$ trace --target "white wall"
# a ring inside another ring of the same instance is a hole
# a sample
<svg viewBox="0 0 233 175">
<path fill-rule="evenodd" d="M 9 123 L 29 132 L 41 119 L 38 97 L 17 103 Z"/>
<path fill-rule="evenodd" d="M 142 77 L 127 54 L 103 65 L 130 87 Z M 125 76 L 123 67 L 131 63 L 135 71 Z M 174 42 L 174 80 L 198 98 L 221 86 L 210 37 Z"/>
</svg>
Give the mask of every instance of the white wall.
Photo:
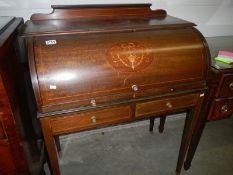
<svg viewBox="0 0 233 175">
<path fill-rule="evenodd" d="M 188 20 L 194 22 L 199 26 L 197 28 L 206 36 L 214 36 L 233 35 L 233 0 L 108 0 L 107 2 L 103 0 L 0 0 L 0 16 L 17 16 L 24 17 L 25 20 L 28 20 L 33 13 L 47 13 L 51 12 L 50 6 L 53 4 L 57 4 L 61 5 L 66 4 L 107 4 L 132 3 L 153 3 L 152 9 L 161 8 L 167 10 L 168 14 L 174 16 Z"/>
</svg>

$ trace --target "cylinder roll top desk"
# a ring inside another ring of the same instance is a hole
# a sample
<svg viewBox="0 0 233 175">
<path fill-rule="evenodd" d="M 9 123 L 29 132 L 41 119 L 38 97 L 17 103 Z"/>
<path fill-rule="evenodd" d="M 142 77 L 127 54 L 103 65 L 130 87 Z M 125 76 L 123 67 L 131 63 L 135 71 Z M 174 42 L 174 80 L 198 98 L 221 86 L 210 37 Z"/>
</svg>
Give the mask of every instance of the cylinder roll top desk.
<svg viewBox="0 0 233 175">
<path fill-rule="evenodd" d="M 207 45 L 201 33 L 194 28 L 195 24 L 167 15 L 165 10 L 150 10 L 150 4 L 140 4 L 128 5 L 119 5 L 67 6 L 52 6 L 53 10 L 51 14 L 33 14 L 30 20 L 26 22 L 22 35 L 24 39 L 28 54 L 28 59 L 32 85 L 37 105 L 38 113 L 53 173 L 57 175 L 60 174 L 56 145 L 54 137 L 64 134 L 115 124 L 148 118 L 152 116 L 158 116 L 181 111 L 188 111 L 182 138 L 176 171 L 179 175 L 193 134 L 201 116 L 202 106 L 207 87 L 206 80 L 209 67 L 209 53 Z"/>
</svg>

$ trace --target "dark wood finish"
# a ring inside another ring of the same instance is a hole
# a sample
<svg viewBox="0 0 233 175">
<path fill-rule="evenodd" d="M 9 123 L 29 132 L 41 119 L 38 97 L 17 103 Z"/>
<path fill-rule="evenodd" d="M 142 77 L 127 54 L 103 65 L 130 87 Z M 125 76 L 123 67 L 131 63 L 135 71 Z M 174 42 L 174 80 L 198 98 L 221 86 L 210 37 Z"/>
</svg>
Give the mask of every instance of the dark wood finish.
<svg viewBox="0 0 233 175">
<path fill-rule="evenodd" d="M 164 127 L 166 119 L 166 115 L 158 115 L 160 116 L 156 116 L 160 118 L 160 123 L 158 129 L 161 134 L 164 130 Z M 149 131 L 152 132 L 153 131 L 154 123 L 156 117 L 154 116 L 149 118 L 150 120 Z"/>
<path fill-rule="evenodd" d="M 225 99 L 217 99 L 213 101 L 210 111 L 209 118 L 210 120 L 214 120 L 221 119 L 231 116 L 233 113 L 233 97 Z"/>
<path fill-rule="evenodd" d="M 166 15 L 166 11 L 162 10 L 153 10 L 152 12 L 150 8 L 151 4 L 145 4 L 143 5 L 137 5 L 136 7 L 132 7 L 132 5 L 111 5 L 103 7 L 103 5 L 99 6 L 91 6 L 93 5 L 85 6 L 68 6 L 64 6 L 61 8 L 59 8 L 52 6 L 54 10 L 51 14 L 36 14 L 32 15 L 32 19 L 26 22 L 23 35 L 26 36 L 51 35 L 64 34 L 89 33 L 106 33 L 106 31 L 113 32 L 134 32 L 138 30 L 149 30 L 160 29 L 169 27 L 171 28 L 184 27 L 188 27 L 193 26 L 196 24 L 179 19 Z M 54 20 L 52 24 L 50 20 Z"/>
<path fill-rule="evenodd" d="M 233 74 L 224 74 L 221 81 L 221 85 L 218 96 L 221 97 L 226 97 L 233 96 Z"/>
<path fill-rule="evenodd" d="M 98 126 L 112 124 L 118 123 L 126 121 L 129 121 L 131 117 L 131 113 L 130 106 L 124 106 L 122 107 L 116 107 L 98 110 L 99 111 L 95 111 L 76 113 L 75 114 L 71 113 L 72 114 L 59 115 L 59 117 L 55 117 L 50 120 L 51 125 L 52 133 L 56 135 L 61 134 L 77 131 L 78 131 L 90 128 L 95 128 Z M 67 121 L 67 118 L 69 118 L 69 121 Z"/>
<path fill-rule="evenodd" d="M 155 118 L 154 116 L 153 116 L 148 119 L 150 120 L 149 131 L 152 132 L 153 130 Z"/>
<path fill-rule="evenodd" d="M 180 147 L 179 154 L 183 154 L 183 151 L 181 151 L 188 148 L 185 148 L 185 143 L 187 140 L 187 132 L 190 127 L 191 129 L 191 123 L 193 115 L 194 110 L 193 109 L 189 109 L 187 113 L 186 114 L 185 122 L 183 130 L 181 145 Z M 176 168 L 176 173 L 177 171 L 179 175 L 182 167 L 182 162 L 184 161 L 183 158 L 185 155 L 178 157 L 177 167 Z"/>
<path fill-rule="evenodd" d="M 222 119 L 231 116 L 231 115 L 233 111 L 232 104 L 233 106 L 233 86 L 232 88 L 233 82 L 233 67 L 231 68 L 217 68 L 213 66 L 212 69 L 212 73 L 210 77 L 211 81 L 211 90 L 210 88 L 211 94 L 209 98 L 208 112 L 207 117 L 208 115 L 208 120 L 213 120 Z"/>
<path fill-rule="evenodd" d="M 209 58 L 208 47 L 201 34 L 194 28 L 192 23 L 166 15 L 165 10 L 151 11 L 148 5 L 118 5 L 116 6 L 81 6 L 55 7 L 53 12 L 49 15 L 35 14 L 25 25 L 22 35 L 25 39 L 28 52 L 28 58 L 32 84 L 38 108 L 38 114 L 43 130 L 45 142 L 53 171 L 55 175 L 60 175 L 57 152 L 54 137 L 63 134 L 89 129 L 156 116 L 163 116 L 161 127 L 164 123 L 166 114 L 186 110 L 194 110 L 188 117 L 183 134 L 176 172 L 179 174 L 193 134 L 199 121 L 201 109 L 207 86 L 206 79 L 209 66 Z"/>
<path fill-rule="evenodd" d="M 166 119 L 166 115 L 162 115 L 161 117 L 160 115 L 160 123 L 158 128 L 160 133 L 162 133 L 164 131 L 164 127 Z"/>
<path fill-rule="evenodd" d="M 173 112 L 178 110 L 176 109 L 182 109 L 189 108 L 195 106 L 199 98 L 199 93 L 195 94 L 187 94 L 180 96 L 176 96 L 168 98 L 163 98 L 160 100 L 161 99 L 152 100 L 144 102 L 136 103 L 136 117 L 139 118 L 146 116 L 149 116 L 153 114 L 157 114 L 167 112 Z"/>
<path fill-rule="evenodd" d="M 233 95 L 232 91 L 231 84 L 233 80 L 233 66 L 225 66 L 219 65 L 213 61 L 212 64 L 211 70 L 208 77 L 209 90 L 207 96 L 207 97 L 204 103 L 206 104 L 204 109 L 203 110 L 203 115 L 200 119 L 199 124 L 197 127 L 196 131 L 193 136 L 190 147 L 185 160 L 184 167 L 186 170 L 190 168 L 191 164 L 193 158 L 199 142 L 207 121 L 212 121 L 219 120 L 232 116 L 233 112 Z"/>
<path fill-rule="evenodd" d="M 0 38 L 0 99 L 0 174 L 3 175 L 11 174 L 12 175 L 24 175 L 29 174 L 28 164 L 26 158 L 22 145 L 22 140 L 21 136 L 19 132 L 19 128 L 16 124 L 17 119 L 20 117 L 19 101 L 17 99 L 16 87 L 15 74 L 16 69 L 15 65 L 17 56 L 15 44 L 16 38 L 18 34 L 18 28 L 23 25 L 23 20 L 20 18 L 13 18 L 1 29 Z M 8 17 L 0 17 L 0 20 L 3 20 Z"/>
<path fill-rule="evenodd" d="M 52 173 L 55 175 L 59 175 L 60 173 L 60 171 L 58 163 L 57 151 L 56 149 L 54 137 L 51 128 L 51 126 L 49 118 L 43 118 L 39 121 L 41 121 L 42 129 L 43 129 L 44 137 L 45 142 L 47 151 L 48 152 L 49 160 L 52 169 Z"/>
<path fill-rule="evenodd" d="M 31 16 L 31 20 L 37 20 L 58 19 L 75 19 L 100 18 L 104 18 L 104 19 L 113 17 L 118 16 L 138 16 L 143 14 L 143 16 L 150 17 L 165 17 L 166 15 L 166 11 L 161 9 L 160 9 L 153 11 L 149 8 L 151 4 L 138 4 L 133 6 L 129 4 L 126 4 L 122 5 L 86 5 L 68 6 L 54 5 L 52 6 L 53 10 L 53 12 L 49 14 L 35 14 Z"/>
</svg>

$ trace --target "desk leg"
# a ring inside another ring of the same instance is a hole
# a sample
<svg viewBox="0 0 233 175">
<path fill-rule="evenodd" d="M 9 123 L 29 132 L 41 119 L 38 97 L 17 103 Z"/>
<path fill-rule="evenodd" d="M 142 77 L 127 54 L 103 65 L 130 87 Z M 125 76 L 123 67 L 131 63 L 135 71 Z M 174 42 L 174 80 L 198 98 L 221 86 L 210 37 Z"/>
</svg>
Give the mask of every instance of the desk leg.
<svg viewBox="0 0 233 175">
<path fill-rule="evenodd" d="M 152 132 L 153 130 L 155 118 L 154 116 L 153 116 L 149 118 L 150 120 L 150 124 L 149 131 Z"/>
<path fill-rule="evenodd" d="M 166 119 L 166 115 L 162 115 L 158 116 L 160 117 L 160 124 L 158 128 L 159 128 L 159 132 L 162 133 L 163 132 Z M 155 116 L 151 116 L 153 117 L 150 117 L 150 124 L 149 131 L 152 132 L 153 130 L 155 118 Z"/>
<path fill-rule="evenodd" d="M 181 145 L 180 147 L 178 160 L 176 170 L 176 171 L 178 175 L 181 171 L 182 166 L 184 159 L 186 151 L 184 151 L 185 149 L 186 144 L 187 140 L 187 136 L 188 128 L 190 128 L 193 114 L 194 110 L 192 109 L 193 110 L 188 110 L 186 114 L 186 116 L 183 132 L 182 136 Z"/>
<path fill-rule="evenodd" d="M 190 168 L 192 160 L 196 151 L 198 145 L 202 134 L 206 124 L 206 120 L 207 119 L 203 118 L 202 119 L 199 126 L 197 127 L 196 131 L 193 135 L 189 149 L 187 154 L 186 159 L 184 163 L 184 169 L 187 170 Z"/>
<path fill-rule="evenodd" d="M 57 151 L 56 148 L 53 134 L 51 128 L 50 124 L 50 120 L 47 118 L 41 118 L 40 120 L 44 136 L 45 143 L 51 165 L 53 173 L 53 175 L 60 175 L 60 171 L 58 161 Z"/>
<path fill-rule="evenodd" d="M 195 130 L 201 115 L 200 115 L 202 103 L 203 101 L 203 97 L 200 97 L 200 98 L 197 104 L 194 109 L 188 111 L 186 117 L 183 133 L 181 142 L 181 146 L 180 147 L 178 160 L 176 169 L 176 173 L 179 174 L 180 174 L 182 166 L 183 166 L 184 160 L 187 152 L 190 145 L 191 140 L 193 135 L 194 132 L 195 134 Z"/>
<path fill-rule="evenodd" d="M 161 115 L 160 118 L 160 124 L 158 128 L 160 133 L 162 133 L 164 131 L 164 127 L 166 119 L 166 115 Z"/>
</svg>

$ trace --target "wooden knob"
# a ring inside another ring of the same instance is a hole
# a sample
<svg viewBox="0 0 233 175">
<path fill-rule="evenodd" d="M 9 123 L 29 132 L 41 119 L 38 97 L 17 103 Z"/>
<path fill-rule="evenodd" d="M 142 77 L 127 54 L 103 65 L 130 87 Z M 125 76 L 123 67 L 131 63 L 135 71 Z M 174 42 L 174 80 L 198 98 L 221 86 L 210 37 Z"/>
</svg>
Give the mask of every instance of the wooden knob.
<svg viewBox="0 0 233 175">
<path fill-rule="evenodd" d="M 91 106 L 96 106 L 96 100 L 94 99 L 93 98 L 90 102 Z"/>
<path fill-rule="evenodd" d="M 138 91 L 138 86 L 136 85 L 132 85 L 132 89 L 134 92 Z"/>
<path fill-rule="evenodd" d="M 166 105 L 168 108 L 172 108 L 172 104 L 169 102 L 167 102 Z"/>
<path fill-rule="evenodd" d="M 97 117 L 93 116 L 91 118 L 92 123 L 96 123 L 96 118 Z"/>
<path fill-rule="evenodd" d="M 224 113 L 228 111 L 228 105 L 223 105 L 221 108 L 221 112 Z"/>
<path fill-rule="evenodd" d="M 230 90 L 232 90 L 233 92 L 233 83 L 232 81 L 229 85 Z"/>
</svg>

